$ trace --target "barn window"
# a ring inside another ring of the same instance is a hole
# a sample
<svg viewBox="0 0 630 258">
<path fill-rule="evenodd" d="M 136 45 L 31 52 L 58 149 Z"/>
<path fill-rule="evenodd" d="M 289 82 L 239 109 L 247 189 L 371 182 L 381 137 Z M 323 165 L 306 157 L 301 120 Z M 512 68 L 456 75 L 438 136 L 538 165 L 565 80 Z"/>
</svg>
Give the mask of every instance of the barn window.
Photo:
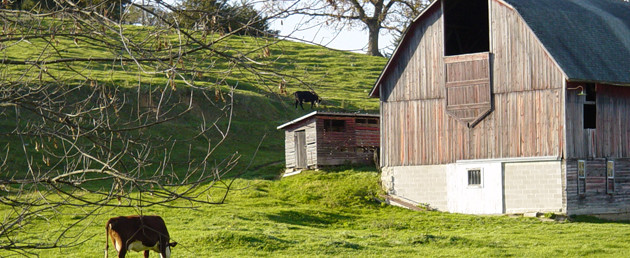
<svg viewBox="0 0 630 258">
<path fill-rule="evenodd" d="M 378 119 L 372 118 L 357 118 L 355 121 L 356 125 L 360 127 L 378 127 Z"/>
<path fill-rule="evenodd" d="M 324 119 L 324 131 L 329 132 L 344 132 L 345 130 L 345 120 L 344 120 Z"/>
<path fill-rule="evenodd" d="M 444 20 L 445 56 L 484 52 L 489 52 L 489 29 L 488 0 L 444 0 Z"/>
<path fill-rule="evenodd" d="M 467 170 L 468 174 L 468 186 L 479 187 L 481 187 L 482 178 L 482 174 L 481 169 L 469 169 Z"/>
<path fill-rule="evenodd" d="M 578 179 L 578 194 L 582 194 L 581 195 L 585 194 L 586 183 L 586 168 L 585 164 L 586 164 L 585 160 L 578 160 L 578 169 L 577 173 Z"/>
<path fill-rule="evenodd" d="M 596 92 L 594 84 L 585 84 L 585 94 L 586 92 L 585 100 L 583 108 L 584 118 L 584 129 L 596 129 L 596 117 L 597 113 L 596 106 Z"/>
<path fill-rule="evenodd" d="M 607 161 L 606 171 L 606 182 L 607 194 L 613 194 L 615 190 L 615 185 L 614 187 L 615 182 L 614 163 L 614 161 Z"/>
</svg>

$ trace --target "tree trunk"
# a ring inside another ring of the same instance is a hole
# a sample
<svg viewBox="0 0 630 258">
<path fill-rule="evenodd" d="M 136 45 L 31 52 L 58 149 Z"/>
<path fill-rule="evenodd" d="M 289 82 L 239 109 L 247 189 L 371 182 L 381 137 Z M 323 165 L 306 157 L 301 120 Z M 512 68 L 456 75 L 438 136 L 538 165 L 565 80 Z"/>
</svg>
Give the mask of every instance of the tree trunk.
<svg viewBox="0 0 630 258">
<path fill-rule="evenodd" d="M 376 19 L 372 20 L 369 20 L 366 24 L 368 27 L 369 34 L 368 47 L 367 53 L 368 55 L 377 56 L 383 56 L 379 51 L 379 41 L 378 43 L 379 37 L 380 25 Z"/>
</svg>

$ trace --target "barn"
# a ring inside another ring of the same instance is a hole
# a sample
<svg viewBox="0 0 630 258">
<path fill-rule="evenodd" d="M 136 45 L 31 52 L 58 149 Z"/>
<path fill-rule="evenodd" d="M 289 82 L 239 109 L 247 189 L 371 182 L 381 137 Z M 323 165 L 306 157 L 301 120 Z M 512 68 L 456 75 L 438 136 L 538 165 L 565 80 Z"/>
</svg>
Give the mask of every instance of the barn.
<svg viewBox="0 0 630 258">
<path fill-rule="evenodd" d="M 411 23 L 371 91 L 370 96 L 380 98 L 382 185 L 391 196 L 412 204 L 425 204 L 442 211 L 473 214 L 492 214 L 538 212 L 552 212 L 570 214 L 621 214 L 630 212 L 630 3 L 616 0 L 436 0 Z"/>
<path fill-rule="evenodd" d="M 285 131 L 285 148 L 286 168 L 287 172 L 305 169 L 315 169 L 324 166 L 331 166 L 347 164 L 374 164 L 374 156 L 379 147 L 379 115 L 375 114 L 341 113 L 315 111 L 276 127 Z"/>
</svg>

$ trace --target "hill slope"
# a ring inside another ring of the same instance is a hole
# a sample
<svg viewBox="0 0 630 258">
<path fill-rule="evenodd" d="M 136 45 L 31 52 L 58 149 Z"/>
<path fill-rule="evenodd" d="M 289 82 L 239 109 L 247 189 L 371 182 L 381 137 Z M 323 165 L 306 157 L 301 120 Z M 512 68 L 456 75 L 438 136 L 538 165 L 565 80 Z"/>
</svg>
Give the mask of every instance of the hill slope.
<svg viewBox="0 0 630 258">
<path fill-rule="evenodd" d="M 232 36 L 218 40 L 213 47 L 234 57 L 246 57 L 256 69 L 249 69 L 250 65 L 234 65 L 234 60 L 220 55 L 205 56 L 201 53 L 188 54 L 186 60 L 174 64 L 181 72 L 179 76 L 160 73 L 150 73 L 157 69 L 150 63 L 123 61 L 132 55 L 122 50 L 109 49 L 101 46 L 93 39 L 59 35 L 51 40 L 47 38 L 35 38 L 28 40 L 18 40 L 5 45 L 2 54 L 5 60 L 37 60 L 48 61 L 44 75 L 36 70 L 30 71 L 30 65 L 3 64 L 0 68 L 8 78 L 20 76 L 34 83 L 49 80 L 53 83 L 59 83 L 59 78 L 64 78 L 65 86 L 71 88 L 73 84 L 84 84 L 105 85 L 120 92 L 137 93 L 137 99 L 129 98 L 130 106 L 138 105 L 138 110 L 131 108 L 125 111 L 131 113 L 140 110 L 140 106 L 154 104 L 162 91 L 173 90 L 176 97 L 183 99 L 197 88 L 214 89 L 211 96 L 196 95 L 197 103 L 192 112 L 183 119 L 167 122 L 167 127 L 149 128 L 146 134 L 155 135 L 155 140 L 186 138 L 195 135 L 202 124 L 216 114 L 212 106 L 223 105 L 229 102 L 230 91 L 233 90 L 233 116 L 228 137 L 219 149 L 214 152 L 213 158 L 221 160 L 236 152 L 241 155 L 240 169 L 249 164 L 256 150 L 257 154 L 249 168 L 263 168 L 270 163 L 276 166 L 249 175 L 275 176 L 284 160 L 284 134 L 275 127 L 311 111 L 308 107 L 304 110 L 294 108 L 291 93 L 298 90 L 314 90 L 325 100 L 318 110 L 378 113 L 378 100 L 368 99 L 367 95 L 386 60 L 381 58 L 346 52 L 332 50 L 317 46 L 273 39 Z M 176 145 L 171 158 L 201 158 L 208 143 L 207 139 L 199 139 L 195 142 Z M 178 45 L 177 37 L 152 36 L 149 30 L 135 26 L 125 26 L 126 35 L 134 35 L 139 39 L 147 38 L 146 44 Z M 109 64 L 86 62 L 54 63 L 61 55 L 65 59 L 109 58 L 119 56 L 121 61 Z M 0 141 L 14 149 L 20 149 L 22 144 L 15 136 Z M 16 159 L 11 165 L 15 170 L 26 169 L 26 160 Z M 285 81 L 287 93 L 281 93 L 278 88 L 279 81 Z M 90 92 L 78 91 L 76 98 L 87 97 Z M 11 130 L 15 125 L 5 121 L 4 130 Z M 227 127 L 225 120 L 221 124 Z"/>
</svg>

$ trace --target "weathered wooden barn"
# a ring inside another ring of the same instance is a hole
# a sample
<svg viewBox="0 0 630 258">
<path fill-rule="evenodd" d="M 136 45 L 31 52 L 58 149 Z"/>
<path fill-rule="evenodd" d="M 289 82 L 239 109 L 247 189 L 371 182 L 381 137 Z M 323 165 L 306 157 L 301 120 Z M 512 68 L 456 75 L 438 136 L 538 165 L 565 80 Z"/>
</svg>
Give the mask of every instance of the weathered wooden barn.
<svg viewBox="0 0 630 258">
<path fill-rule="evenodd" d="M 630 212 L 630 3 L 616 0 L 436 0 L 412 22 L 369 95 L 381 99 L 381 161 L 383 185 L 390 195 L 415 204 L 424 203 L 443 211 L 477 214 L 540 212 L 557 212 L 571 214 L 606 214 Z"/>
<path fill-rule="evenodd" d="M 374 153 L 379 147 L 379 115 L 373 114 L 343 113 L 325 112 L 315 111 L 276 127 L 285 131 L 285 149 L 286 167 L 288 171 L 308 168 L 313 169 L 325 166 L 348 164 L 374 164 Z"/>
</svg>

